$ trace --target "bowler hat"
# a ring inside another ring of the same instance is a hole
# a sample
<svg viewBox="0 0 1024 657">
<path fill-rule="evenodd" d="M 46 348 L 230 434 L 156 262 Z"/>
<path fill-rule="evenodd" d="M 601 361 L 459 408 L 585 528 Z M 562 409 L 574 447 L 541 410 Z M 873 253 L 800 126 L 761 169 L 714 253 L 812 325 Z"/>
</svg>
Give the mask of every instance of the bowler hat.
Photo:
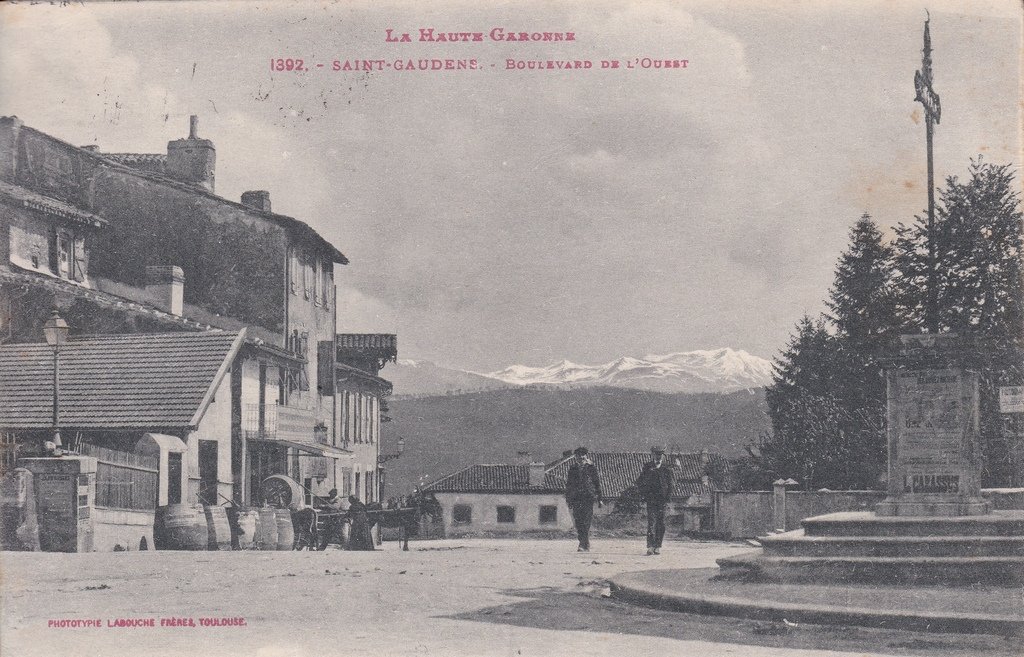
<svg viewBox="0 0 1024 657">
<path fill-rule="evenodd" d="M 579 456 L 583 456 L 588 454 L 588 449 L 585 447 L 579 447 L 574 450 L 573 454 Z"/>
<path fill-rule="evenodd" d="M 665 452 L 665 448 L 661 446 L 654 446 L 651 448 L 651 452 L 655 454 L 664 454 Z"/>
</svg>

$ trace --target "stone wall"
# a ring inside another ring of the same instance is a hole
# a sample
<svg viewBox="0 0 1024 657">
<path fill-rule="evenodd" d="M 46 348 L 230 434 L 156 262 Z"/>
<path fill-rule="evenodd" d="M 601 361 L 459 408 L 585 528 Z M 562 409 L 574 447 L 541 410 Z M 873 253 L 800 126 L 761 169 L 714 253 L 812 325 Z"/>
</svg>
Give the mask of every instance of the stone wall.
<svg viewBox="0 0 1024 657">
<path fill-rule="evenodd" d="M 153 538 L 154 511 L 112 509 L 98 507 L 93 510 L 94 516 L 93 550 L 100 552 L 114 551 L 117 546 L 123 549 L 134 551 L 139 549 L 141 539 L 145 538 L 149 550 L 154 549 Z"/>
</svg>

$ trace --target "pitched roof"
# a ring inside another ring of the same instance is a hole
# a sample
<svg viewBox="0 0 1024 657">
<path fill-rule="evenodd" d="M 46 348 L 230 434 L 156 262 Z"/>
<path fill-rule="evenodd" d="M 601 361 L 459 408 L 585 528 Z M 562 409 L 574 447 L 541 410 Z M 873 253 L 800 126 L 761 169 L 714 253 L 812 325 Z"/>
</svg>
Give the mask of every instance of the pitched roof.
<svg viewBox="0 0 1024 657">
<path fill-rule="evenodd" d="M 166 168 L 167 156 L 163 154 L 135 153 L 102 153 L 103 157 L 131 167 L 158 173 L 166 173 Z"/>
<path fill-rule="evenodd" d="M 80 156 L 99 159 L 111 166 L 126 169 L 143 178 L 212 199 L 219 202 L 245 211 L 253 215 L 262 217 L 289 230 L 297 237 L 311 242 L 316 245 L 331 257 L 333 262 L 345 265 L 349 263 L 348 259 L 330 242 L 309 225 L 296 218 L 272 212 L 259 210 L 217 195 L 199 186 L 186 183 L 143 166 L 147 161 L 141 160 L 128 164 L 121 160 L 130 155 L 140 155 L 144 157 L 152 154 L 140 154 L 118 153 L 113 158 L 108 154 L 79 147 L 37 129 L 24 125 L 22 129 L 72 149 Z"/>
<path fill-rule="evenodd" d="M 336 339 L 338 357 L 361 357 L 382 358 L 393 360 L 397 358 L 397 336 L 393 334 L 337 334 Z"/>
<path fill-rule="evenodd" d="M 90 336 L 69 340 L 60 350 L 60 427 L 71 429 L 137 429 L 194 427 L 199 423 L 219 383 L 227 372 L 244 338 L 244 332 L 210 332 Z M 53 349 L 45 343 L 0 345 L 0 427 L 7 429 L 44 429 L 51 426 L 53 390 Z"/>
<path fill-rule="evenodd" d="M 485 492 L 502 493 L 556 490 L 548 486 L 546 477 L 544 486 L 531 486 L 529 482 L 529 465 L 489 464 L 481 464 L 471 466 L 455 473 L 446 476 L 424 487 L 424 491 L 439 492 Z M 562 488 L 557 490 L 564 490 L 564 482 Z"/>
<path fill-rule="evenodd" d="M 0 181 L 0 196 L 21 206 L 80 223 L 96 227 L 101 227 L 107 224 L 107 221 L 93 214 L 68 203 L 55 199 L 11 183 Z"/>
<path fill-rule="evenodd" d="M 634 453 L 590 453 L 590 458 L 597 468 L 603 495 L 609 498 L 619 498 L 625 490 L 635 484 L 645 464 L 651 460 L 651 455 L 648 451 Z M 702 478 L 706 473 L 706 466 L 701 463 L 702 456 L 699 452 L 667 455 L 674 471 L 673 486 L 673 497 L 685 497 L 690 495 L 711 493 L 711 487 L 703 484 Z M 573 461 L 572 457 L 565 457 L 551 466 L 547 471 L 546 480 L 553 487 L 564 489 L 567 472 Z M 720 455 L 709 455 L 709 460 L 721 459 Z"/>
<path fill-rule="evenodd" d="M 115 309 L 156 320 L 164 324 L 176 326 L 189 330 L 208 330 L 215 327 L 186 317 L 174 315 L 146 304 L 137 302 L 124 297 L 90 288 L 41 272 L 23 270 L 15 266 L 9 267 L 0 263 L 0 282 L 46 289 L 58 294 L 81 298 L 107 308 Z"/>
<path fill-rule="evenodd" d="M 441 492 L 478 492 L 511 493 L 554 491 L 564 491 L 567 473 L 574 459 L 570 457 L 565 457 L 546 467 L 543 486 L 529 486 L 529 465 L 474 465 L 440 479 L 424 487 L 424 491 Z M 650 452 L 632 453 L 591 453 L 590 457 L 598 470 L 603 496 L 607 498 L 619 498 L 624 491 L 635 483 L 643 467 L 651 459 Z M 711 486 L 702 482 L 707 466 L 702 465 L 702 455 L 698 453 L 669 455 L 675 471 L 673 497 L 686 497 L 697 494 L 710 494 Z M 724 458 L 716 454 L 709 454 L 708 458 L 713 462 Z"/>
</svg>

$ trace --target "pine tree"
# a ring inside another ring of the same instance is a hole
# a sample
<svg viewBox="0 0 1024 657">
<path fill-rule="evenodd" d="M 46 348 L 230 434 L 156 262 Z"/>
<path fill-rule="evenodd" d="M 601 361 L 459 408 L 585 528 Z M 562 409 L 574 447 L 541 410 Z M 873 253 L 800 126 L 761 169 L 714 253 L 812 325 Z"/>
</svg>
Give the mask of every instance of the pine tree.
<svg viewBox="0 0 1024 657">
<path fill-rule="evenodd" d="M 936 268 L 940 329 L 968 336 L 980 348 L 975 366 L 981 377 L 981 430 L 986 469 L 982 481 L 987 485 L 1018 485 L 1024 482 L 1024 464 L 1015 455 L 1021 452 L 1018 438 L 1005 428 L 998 407 L 998 386 L 1024 383 L 1024 287 L 1021 258 L 1024 253 L 1020 199 L 1010 166 L 985 163 L 980 157 L 970 165 L 970 178 L 966 183 L 950 176 L 941 192 L 935 220 Z M 927 221 L 919 216 L 912 225 L 897 227 L 895 284 L 900 308 L 916 327 L 924 326 L 923 312 L 928 282 Z"/>
<path fill-rule="evenodd" d="M 806 489 L 828 486 L 836 487 L 836 472 L 845 468 L 844 461 L 849 461 L 851 456 L 836 439 L 841 429 L 840 420 L 842 412 L 835 393 L 833 364 L 836 347 L 822 320 L 815 321 L 805 315 L 797 325 L 795 334 L 780 357 L 776 359 L 774 381 L 765 391 L 772 427 L 771 435 L 764 438 L 759 446 L 759 456 L 762 466 L 775 478 L 794 478 Z"/>
<path fill-rule="evenodd" d="M 835 392 L 840 412 L 836 450 L 855 455 L 844 471 L 837 472 L 833 486 L 847 488 L 874 488 L 884 470 L 886 454 L 885 416 L 886 394 L 884 372 L 879 359 L 890 352 L 902 327 L 892 286 L 894 253 L 869 215 L 864 214 L 851 229 L 850 245 L 837 264 L 835 279 L 827 304 L 831 312 L 828 318 L 835 329 L 834 343 L 835 359 L 833 364 Z"/>
</svg>

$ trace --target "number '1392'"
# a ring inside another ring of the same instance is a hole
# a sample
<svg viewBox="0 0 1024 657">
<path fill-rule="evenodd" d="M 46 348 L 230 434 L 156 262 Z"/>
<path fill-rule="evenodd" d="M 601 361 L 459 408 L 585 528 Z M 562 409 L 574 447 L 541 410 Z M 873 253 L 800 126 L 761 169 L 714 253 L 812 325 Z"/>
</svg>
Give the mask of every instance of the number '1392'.
<svg viewBox="0 0 1024 657">
<path fill-rule="evenodd" d="M 288 58 L 284 59 L 278 58 L 270 60 L 270 67 L 272 71 L 303 71 L 307 70 L 304 65 L 304 60 Z"/>
</svg>

